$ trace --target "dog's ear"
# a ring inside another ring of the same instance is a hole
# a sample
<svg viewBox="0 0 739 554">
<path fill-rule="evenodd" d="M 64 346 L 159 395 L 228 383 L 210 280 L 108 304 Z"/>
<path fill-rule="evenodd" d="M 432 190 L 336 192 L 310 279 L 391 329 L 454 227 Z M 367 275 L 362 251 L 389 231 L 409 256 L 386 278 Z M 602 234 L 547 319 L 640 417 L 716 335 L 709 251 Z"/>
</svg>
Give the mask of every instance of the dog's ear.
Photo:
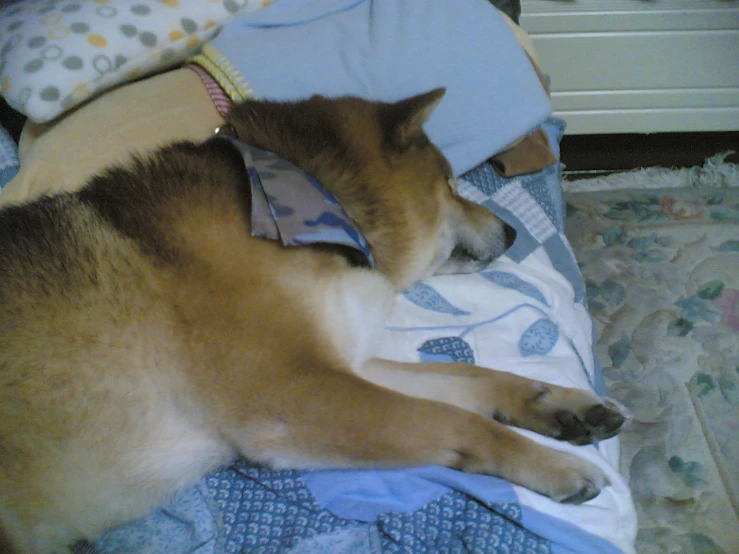
<svg viewBox="0 0 739 554">
<path fill-rule="evenodd" d="M 428 141 L 423 129 L 423 125 L 427 120 L 445 94 L 446 88 L 437 88 L 425 93 L 408 98 L 392 104 L 387 104 L 382 115 L 388 139 L 391 145 L 396 148 L 403 149 L 416 145 L 425 145 Z"/>
</svg>

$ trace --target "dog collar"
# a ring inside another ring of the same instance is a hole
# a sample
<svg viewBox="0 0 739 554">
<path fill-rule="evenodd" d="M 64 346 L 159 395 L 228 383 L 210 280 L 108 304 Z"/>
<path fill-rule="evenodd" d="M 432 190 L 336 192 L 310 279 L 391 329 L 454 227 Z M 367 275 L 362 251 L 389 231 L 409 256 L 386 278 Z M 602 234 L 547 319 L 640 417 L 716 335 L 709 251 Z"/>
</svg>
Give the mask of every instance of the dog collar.
<svg viewBox="0 0 739 554">
<path fill-rule="evenodd" d="M 285 246 L 301 246 L 315 244 L 330 244 L 343 246 L 360 255 L 351 258 L 359 258 L 360 264 L 374 269 L 375 264 L 369 244 L 350 216 L 343 209 L 333 194 L 327 190 L 314 178 L 303 170 L 272 152 L 262 150 L 248 145 L 232 137 L 219 134 L 209 139 L 226 141 L 242 155 L 250 183 L 252 236 L 279 241 Z"/>
</svg>

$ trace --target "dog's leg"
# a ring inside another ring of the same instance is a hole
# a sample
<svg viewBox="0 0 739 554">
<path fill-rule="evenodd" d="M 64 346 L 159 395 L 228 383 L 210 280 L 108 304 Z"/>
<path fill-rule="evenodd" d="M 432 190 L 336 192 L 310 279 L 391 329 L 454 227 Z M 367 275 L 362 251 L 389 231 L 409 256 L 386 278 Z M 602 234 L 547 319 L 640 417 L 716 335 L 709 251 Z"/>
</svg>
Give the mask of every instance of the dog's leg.
<svg viewBox="0 0 739 554">
<path fill-rule="evenodd" d="M 588 392 L 544 383 L 506 372 L 493 370 L 467 364 L 453 363 L 403 363 L 380 359 L 373 359 L 364 366 L 361 376 L 367 380 L 384 387 L 412 396 L 449 403 L 493 419 L 578 445 L 583 445 L 614 436 L 624 422 L 624 417 L 616 406 Z"/>
<path fill-rule="evenodd" d="M 472 472 L 496 475 L 562 502 L 583 502 L 597 495 L 609 481 L 600 469 L 578 458 L 544 447 L 491 419 L 449 404 L 407 396 L 370 383 L 348 373 L 318 370 L 272 379 L 269 388 L 259 393 L 273 405 L 277 401 L 283 406 L 279 412 L 269 411 L 269 403 L 259 407 L 259 400 L 250 401 L 250 414 L 244 411 L 242 421 L 232 420 L 226 433 L 246 457 L 280 467 L 303 469 L 405 467 L 435 464 Z"/>
</svg>

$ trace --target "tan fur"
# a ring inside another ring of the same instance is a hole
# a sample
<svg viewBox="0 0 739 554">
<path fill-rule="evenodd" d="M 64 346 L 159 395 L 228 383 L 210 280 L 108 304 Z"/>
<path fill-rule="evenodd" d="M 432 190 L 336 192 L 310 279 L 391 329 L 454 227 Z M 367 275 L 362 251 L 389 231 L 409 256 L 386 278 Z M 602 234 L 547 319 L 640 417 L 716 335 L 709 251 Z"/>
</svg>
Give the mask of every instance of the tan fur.
<svg viewBox="0 0 739 554">
<path fill-rule="evenodd" d="M 20 553 L 59 553 L 78 538 L 94 540 L 107 529 L 141 517 L 210 471 L 241 455 L 277 468 L 388 467 L 437 464 L 500 476 L 562 501 L 582 502 L 596 495 L 608 482 L 600 470 L 576 458 L 544 448 L 509 429 L 493 418 L 581 445 L 615 434 L 623 420 L 618 412 L 588 393 L 550 386 L 505 373 L 457 364 L 405 364 L 373 359 L 382 326 L 397 292 L 433 272 L 472 271 L 483 267 L 504 250 L 503 224 L 486 210 L 460 198 L 450 185 L 451 167 L 423 133 L 420 126 L 444 93 L 438 90 L 394 104 L 373 103 L 354 98 L 330 100 L 320 97 L 292 104 L 253 102 L 236 106 L 229 121 L 244 142 L 273 151 L 303 167 L 331 189 L 365 233 L 378 265 L 375 271 L 353 266 L 341 251 L 330 248 L 285 248 L 250 235 L 248 197 L 241 160 L 223 144 L 174 144 L 126 168 L 114 168 L 75 192 L 0 211 L 0 522 Z"/>
</svg>

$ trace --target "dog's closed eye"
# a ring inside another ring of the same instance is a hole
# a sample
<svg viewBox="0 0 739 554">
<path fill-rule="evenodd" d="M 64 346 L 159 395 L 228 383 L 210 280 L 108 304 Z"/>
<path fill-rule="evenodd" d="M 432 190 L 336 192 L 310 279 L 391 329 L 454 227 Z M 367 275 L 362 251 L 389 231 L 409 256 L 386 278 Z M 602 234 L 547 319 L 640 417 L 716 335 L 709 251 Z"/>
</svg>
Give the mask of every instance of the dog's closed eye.
<svg viewBox="0 0 739 554">
<path fill-rule="evenodd" d="M 450 256 L 450 261 L 461 262 L 488 261 L 492 261 L 492 257 L 487 260 L 485 260 L 471 251 L 465 247 L 461 245 L 457 245 L 453 250 Z"/>
</svg>

